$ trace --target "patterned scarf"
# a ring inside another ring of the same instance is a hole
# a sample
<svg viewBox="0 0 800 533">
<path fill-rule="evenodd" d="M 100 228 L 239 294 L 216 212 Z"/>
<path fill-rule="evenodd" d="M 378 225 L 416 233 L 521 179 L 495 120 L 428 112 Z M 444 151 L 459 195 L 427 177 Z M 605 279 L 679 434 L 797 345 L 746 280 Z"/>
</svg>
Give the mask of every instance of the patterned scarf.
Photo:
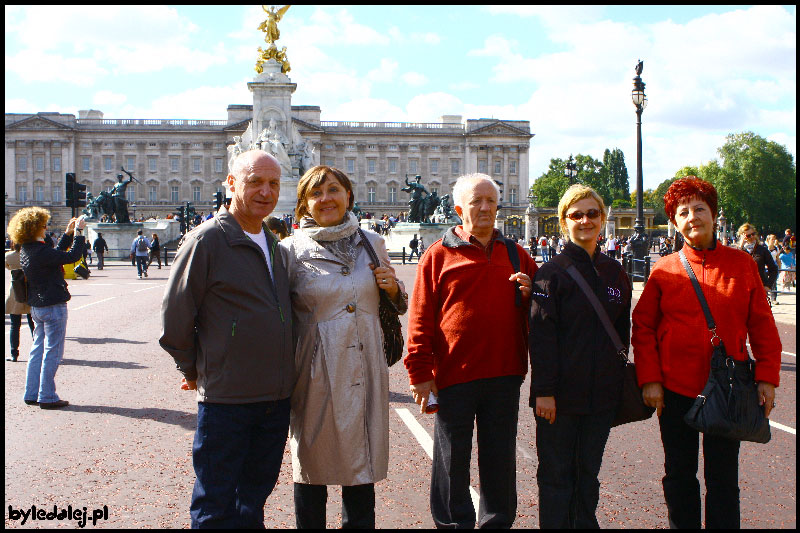
<svg viewBox="0 0 800 533">
<path fill-rule="evenodd" d="M 302 231 L 321 246 L 348 265 L 352 270 L 358 253 L 356 245 L 358 221 L 355 215 L 348 210 L 342 222 L 336 226 L 320 227 L 314 219 L 307 216 L 302 218 L 299 225 Z"/>
</svg>

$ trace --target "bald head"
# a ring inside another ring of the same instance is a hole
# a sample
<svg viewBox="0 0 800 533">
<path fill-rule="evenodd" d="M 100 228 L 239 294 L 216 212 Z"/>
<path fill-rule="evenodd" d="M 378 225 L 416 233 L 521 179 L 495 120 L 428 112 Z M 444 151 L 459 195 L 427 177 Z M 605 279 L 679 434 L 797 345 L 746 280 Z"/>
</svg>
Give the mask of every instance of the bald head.
<svg viewBox="0 0 800 533">
<path fill-rule="evenodd" d="M 237 181 L 243 179 L 246 176 L 252 174 L 255 168 L 262 165 L 266 169 L 270 168 L 280 173 L 280 166 L 276 158 L 264 151 L 257 149 L 253 149 L 248 151 L 243 152 L 236 157 L 231 168 L 231 173 Z"/>
<path fill-rule="evenodd" d="M 281 167 L 275 158 L 266 152 L 259 150 L 251 150 L 241 153 L 234 161 L 227 179 L 227 183 L 232 195 L 230 212 L 240 224 L 244 230 L 250 233 L 258 233 L 261 229 L 261 220 L 271 213 L 277 203 L 280 190 Z"/>
</svg>

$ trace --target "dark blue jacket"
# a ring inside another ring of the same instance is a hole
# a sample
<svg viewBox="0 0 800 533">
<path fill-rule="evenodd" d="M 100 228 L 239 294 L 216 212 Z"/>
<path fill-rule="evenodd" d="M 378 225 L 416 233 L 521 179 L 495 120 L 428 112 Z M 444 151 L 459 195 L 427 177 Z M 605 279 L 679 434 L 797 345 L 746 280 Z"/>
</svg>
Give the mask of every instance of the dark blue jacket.
<svg viewBox="0 0 800 533">
<path fill-rule="evenodd" d="M 85 237 L 80 235 L 75 238 L 73 244 L 73 236 L 65 233 L 61 238 L 56 248 L 52 248 L 43 242 L 39 241 L 30 242 L 22 245 L 20 258 L 22 268 L 28 281 L 28 304 L 35 307 L 42 307 L 68 302 L 71 297 L 67 289 L 67 284 L 65 280 L 62 265 L 76 262 L 82 257 L 85 244 Z"/>
</svg>

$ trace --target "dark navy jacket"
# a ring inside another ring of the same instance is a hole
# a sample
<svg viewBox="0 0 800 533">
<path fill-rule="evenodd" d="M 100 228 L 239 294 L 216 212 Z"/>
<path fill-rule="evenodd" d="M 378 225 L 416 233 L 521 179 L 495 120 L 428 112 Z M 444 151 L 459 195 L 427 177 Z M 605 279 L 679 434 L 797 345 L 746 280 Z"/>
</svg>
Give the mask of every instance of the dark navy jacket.
<svg viewBox="0 0 800 533">
<path fill-rule="evenodd" d="M 76 262 L 82 257 L 85 244 L 85 236 L 79 235 L 75 238 L 73 244 L 73 236 L 65 233 L 61 238 L 57 247 L 53 248 L 41 241 L 30 242 L 22 245 L 20 257 L 21 265 L 28 282 L 28 304 L 34 307 L 42 307 L 68 302 L 71 297 L 67 289 L 67 284 L 65 280 L 62 265 Z"/>
</svg>

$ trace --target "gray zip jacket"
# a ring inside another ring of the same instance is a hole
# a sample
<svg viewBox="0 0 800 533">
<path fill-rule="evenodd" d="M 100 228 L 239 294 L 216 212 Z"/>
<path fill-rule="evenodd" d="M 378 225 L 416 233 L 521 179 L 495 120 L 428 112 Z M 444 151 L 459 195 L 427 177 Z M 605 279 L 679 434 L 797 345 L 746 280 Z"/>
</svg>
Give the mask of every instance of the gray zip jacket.
<svg viewBox="0 0 800 533">
<path fill-rule="evenodd" d="M 240 225 L 226 209 L 222 208 L 218 214 L 186 235 L 175 258 L 162 303 L 162 334 L 158 342 L 173 358 L 186 379 L 197 381 L 197 400 L 212 403 L 237 404 L 284 399 L 290 396 L 295 383 L 294 348 L 292 337 L 292 314 L 283 248 L 277 245 L 277 239 L 264 225 L 271 257 L 266 259 L 261 248 L 245 235 Z M 274 280 L 270 276 L 266 260 L 271 260 Z"/>
</svg>

